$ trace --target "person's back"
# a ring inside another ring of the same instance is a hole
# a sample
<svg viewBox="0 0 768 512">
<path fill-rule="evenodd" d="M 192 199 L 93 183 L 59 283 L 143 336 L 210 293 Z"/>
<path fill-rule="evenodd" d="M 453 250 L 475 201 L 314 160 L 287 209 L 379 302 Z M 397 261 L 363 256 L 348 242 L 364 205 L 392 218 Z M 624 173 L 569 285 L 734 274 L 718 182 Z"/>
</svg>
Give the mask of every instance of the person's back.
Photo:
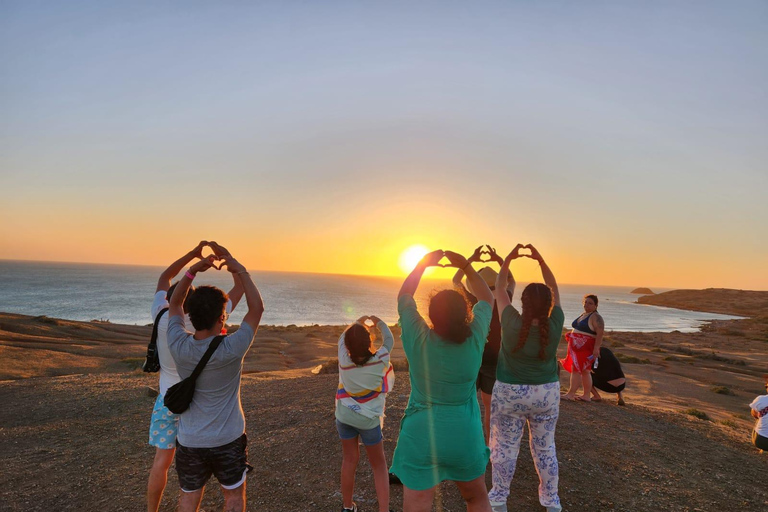
<svg viewBox="0 0 768 512">
<path fill-rule="evenodd" d="M 221 247 L 213 244 L 217 256 L 194 264 L 180 281 L 170 303 L 168 337 L 170 351 L 176 361 L 180 377 L 187 378 L 193 372 L 214 338 L 220 334 L 225 324 L 227 295 L 217 288 L 210 286 L 198 287 L 189 299 L 189 317 L 196 331 L 192 335 L 184 329 L 181 305 L 196 274 L 212 268 L 214 259 L 224 259 L 223 264 L 242 285 L 249 309 L 236 333 L 225 336 L 198 377 L 190 406 L 180 417 L 176 456 L 176 468 L 182 493 L 179 502 L 179 512 L 195 512 L 199 507 L 207 480 L 213 475 L 217 478 L 224 494 L 226 510 L 245 511 L 246 474 L 251 467 L 247 461 L 247 438 L 245 432 L 245 420 L 240 401 L 240 381 L 243 359 L 252 342 L 263 312 L 262 300 L 246 269 Z"/>
<path fill-rule="evenodd" d="M 752 441 L 755 446 L 762 451 L 768 451 L 768 394 L 756 397 L 750 405 L 751 413 L 752 417 L 757 420 L 752 433 Z M 766 389 L 768 392 L 768 376 L 764 376 Z"/>
<path fill-rule="evenodd" d="M 245 422 L 240 399 L 240 383 L 243 361 L 255 334 L 249 324 L 244 324 L 234 333 L 226 336 L 215 351 L 197 380 L 193 399 L 188 410 L 181 416 L 178 435 L 179 443 L 191 447 L 204 447 L 219 446 L 235 440 L 244 432 Z M 179 317 L 173 317 L 169 326 L 170 351 L 177 362 L 178 373 L 182 379 L 190 376 L 215 336 L 208 337 L 198 340 L 184 329 L 184 325 Z"/>
</svg>

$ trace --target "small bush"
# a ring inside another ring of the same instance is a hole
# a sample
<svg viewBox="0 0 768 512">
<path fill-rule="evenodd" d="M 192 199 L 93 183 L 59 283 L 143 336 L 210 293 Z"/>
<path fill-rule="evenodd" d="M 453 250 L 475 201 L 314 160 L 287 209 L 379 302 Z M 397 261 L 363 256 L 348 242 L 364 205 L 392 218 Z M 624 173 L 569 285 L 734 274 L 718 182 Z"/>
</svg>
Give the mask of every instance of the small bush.
<svg viewBox="0 0 768 512">
<path fill-rule="evenodd" d="M 615 355 L 618 360 L 623 363 L 642 364 L 651 364 L 650 360 L 646 358 L 641 359 L 635 356 L 631 356 L 620 353 L 616 353 Z"/>
<path fill-rule="evenodd" d="M 663 358 L 664 361 L 680 361 L 680 358 L 679 358 L 675 356 L 671 355 Z"/>
<path fill-rule="evenodd" d="M 657 348 L 653 348 L 649 351 L 653 352 L 662 353 L 667 352 L 664 349 L 656 347 Z"/>
<path fill-rule="evenodd" d="M 731 428 L 739 428 L 739 426 L 736 422 L 732 420 L 727 419 L 725 420 L 721 420 L 720 423 Z"/>
<path fill-rule="evenodd" d="M 713 392 L 717 394 L 728 395 L 732 396 L 735 395 L 733 391 L 729 388 L 726 386 L 713 386 L 709 388 Z"/>
<path fill-rule="evenodd" d="M 625 345 L 625 344 L 618 340 L 612 340 L 610 344 L 611 347 L 618 347 L 616 348 L 624 347 Z"/>
<path fill-rule="evenodd" d="M 120 361 L 125 364 L 132 370 L 141 369 L 146 358 L 140 357 L 134 357 L 130 358 L 125 358 Z"/>
<path fill-rule="evenodd" d="M 738 413 L 731 413 L 732 416 L 738 419 L 744 420 L 748 420 L 749 418 L 746 414 Z"/>
<path fill-rule="evenodd" d="M 696 417 L 696 418 L 707 421 L 711 421 L 711 418 L 704 412 L 694 408 L 690 408 L 682 411 L 683 414 L 685 414 Z"/>
</svg>

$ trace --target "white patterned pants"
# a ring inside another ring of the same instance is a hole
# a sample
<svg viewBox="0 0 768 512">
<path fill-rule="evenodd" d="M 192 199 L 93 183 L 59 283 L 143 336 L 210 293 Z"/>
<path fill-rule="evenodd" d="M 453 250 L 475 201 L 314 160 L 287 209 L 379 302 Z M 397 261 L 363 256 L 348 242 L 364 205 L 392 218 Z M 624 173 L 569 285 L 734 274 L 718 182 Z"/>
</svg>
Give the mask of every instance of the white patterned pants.
<svg viewBox="0 0 768 512">
<path fill-rule="evenodd" d="M 560 508 L 560 500 L 558 494 L 558 465 L 555 446 L 555 430 L 559 413 L 560 395 L 560 383 L 556 382 L 540 385 L 521 385 L 509 384 L 497 381 L 493 389 L 491 406 L 490 439 L 493 487 L 489 494 L 489 500 L 493 503 L 506 503 L 515 470 L 525 423 L 529 425 L 530 448 L 539 478 L 539 499 L 542 506 L 547 507 Z"/>
</svg>

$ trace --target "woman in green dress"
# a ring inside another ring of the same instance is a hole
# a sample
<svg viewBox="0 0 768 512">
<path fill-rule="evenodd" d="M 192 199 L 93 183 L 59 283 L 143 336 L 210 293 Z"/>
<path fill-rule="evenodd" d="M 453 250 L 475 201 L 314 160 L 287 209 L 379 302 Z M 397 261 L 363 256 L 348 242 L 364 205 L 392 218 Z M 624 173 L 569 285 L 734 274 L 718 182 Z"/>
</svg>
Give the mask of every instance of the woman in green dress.
<svg viewBox="0 0 768 512">
<path fill-rule="evenodd" d="M 484 438 L 475 385 L 491 321 L 493 296 L 487 285 L 462 255 L 453 252 L 437 250 L 426 255 L 404 282 L 398 296 L 398 306 L 404 351 L 408 359 L 411 394 L 401 425 L 391 471 L 400 478 L 404 487 L 403 512 L 427 512 L 431 511 L 436 485 L 445 480 L 455 481 L 471 512 L 491 512 L 484 479 L 489 453 Z M 453 266 L 462 269 L 479 302 L 471 309 L 465 296 L 456 290 L 441 290 L 431 297 L 429 307 L 430 327 L 418 312 L 413 296 L 426 268 L 436 265 L 445 256 Z"/>
</svg>

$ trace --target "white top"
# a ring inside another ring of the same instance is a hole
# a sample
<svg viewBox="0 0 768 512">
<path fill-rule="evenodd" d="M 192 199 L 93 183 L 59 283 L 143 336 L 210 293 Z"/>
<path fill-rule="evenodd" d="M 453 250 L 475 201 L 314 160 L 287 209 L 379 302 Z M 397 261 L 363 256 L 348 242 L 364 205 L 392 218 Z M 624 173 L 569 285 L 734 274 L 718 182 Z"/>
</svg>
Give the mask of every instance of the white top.
<svg viewBox="0 0 768 512">
<path fill-rule="evenodd" d="M 157 337 L 157 350 L 161 368 L 159 374 L 159 393 L 164 396 L 168 388 L 179 382 L 181 378 L 178 373 L 175 362 L 170 353 L 168 346 L 167 333 L 169 312 L 165 312 L 162 316 L 158 324 Z M 155 294 L 151 309 L 151 318 L 154 323 L 157 314 L 164 308 L 169 307 L 166 291 L 159 291 Z M 185 314 L 184 319 L 184 324 L 186 329 L 193 330 L 189 317 Z M 231 313 L 231 302 L 227 301 L 227 313 Z"/>
<path fill-rule="evenodd" d="M 382 321 L 377 324 L 382 334 L 382 345 L 363 366 L 357 366 L 351 359 L 344 341 L 344 332 L 340 337 L 338 343 L 339 383 L 336 396 L 336 418 L 343 423 L 359 428 L 373 428 L 376 424 L 380 424 L 384 414 L 385 401 L 386 395 L 394 385 L 394 374 L 390 361 L 390 353 L 393 347 L 394 341 L 393 335 L 387 325 Z"/>
<path fill-rule="evenodd" d="M 750 407 L 758 413 L 759 417 L 755 426 L 755 431 L 760 435 L 764 437 L 768 437 L 768 395 L 763 395 L 756 397 L 750 405 Z"/>
</svg>

